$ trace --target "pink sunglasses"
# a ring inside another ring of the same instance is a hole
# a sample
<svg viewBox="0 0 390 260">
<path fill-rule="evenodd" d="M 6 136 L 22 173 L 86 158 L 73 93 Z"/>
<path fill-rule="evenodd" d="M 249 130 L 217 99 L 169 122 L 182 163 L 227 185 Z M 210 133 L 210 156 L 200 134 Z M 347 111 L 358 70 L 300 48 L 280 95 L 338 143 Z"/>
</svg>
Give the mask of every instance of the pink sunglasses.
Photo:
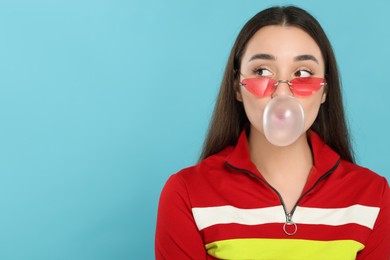
<svg viewBox="0 0 390 260">
<path fill-rule="evenodd" d="M 295 78 L 291 80 L 275 80 L 271 78 L 263 77 L 258 78 L 248 78 L 244 79 L 240 82 L 240 86 L 244 87 L 250 92 L 257 97 L 264 97 L 272 95 L 279 83 L 287 83 L 291 90 L 294 95 L 304 96 L 308 96 L 312 95 L 322 87 L 327 85 L 324 78 L 311 77 Z"/>
</svg>

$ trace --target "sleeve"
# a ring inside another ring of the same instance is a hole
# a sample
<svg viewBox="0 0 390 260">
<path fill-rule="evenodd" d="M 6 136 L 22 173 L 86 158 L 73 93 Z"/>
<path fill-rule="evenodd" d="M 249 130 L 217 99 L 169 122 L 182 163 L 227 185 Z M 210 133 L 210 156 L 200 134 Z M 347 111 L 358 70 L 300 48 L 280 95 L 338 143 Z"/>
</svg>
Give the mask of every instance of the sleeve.
<svg viewBox="0 0 390 260">
<path fill-rule="evenodd" d="M 372 232 L 369 237 L 364 249 L 358 254 L 356 259 L 361 260 L 370 260 L 377 259 L 390 260 L 390 188 L 385 178 L 384 181 L 384 186 L 381 190 L 383 191 L 382 201 L 381 206 L 378 217 L 374 225 Z"/>
<path fill-rule="evenodd" d="M 155 243 L 155 255 L 157 260 L 164 259 L 178 259 L 182 260 L 189 259 L 206 259 L 207 255 L 201 235 L 195 223 L 193 216 L 186 186 L 183 179 L 177 174 L 171 176 L 163 188 L 160 198 L 158 210 Z"/>
</svg>

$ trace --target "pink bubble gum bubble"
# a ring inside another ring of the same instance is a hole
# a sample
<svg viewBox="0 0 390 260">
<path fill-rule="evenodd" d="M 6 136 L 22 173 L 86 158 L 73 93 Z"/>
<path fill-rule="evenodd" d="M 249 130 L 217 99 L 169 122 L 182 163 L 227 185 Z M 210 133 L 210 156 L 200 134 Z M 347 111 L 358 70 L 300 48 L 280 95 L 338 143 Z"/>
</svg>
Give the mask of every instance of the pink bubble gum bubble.
<svg viewBox="0 0 390 260">
<path fill-rule="evenodd" d="M 263 116 L 263 123 L 264 133 L 268 141 L 273 144 L 277 146 L 287 146 L 295 142 L 304 131 L 304 112 L 302 107 L 299 101 L 292 97 L 288 96 L 279 96 L 274 98 L 266 105 Z"/>
</svg>

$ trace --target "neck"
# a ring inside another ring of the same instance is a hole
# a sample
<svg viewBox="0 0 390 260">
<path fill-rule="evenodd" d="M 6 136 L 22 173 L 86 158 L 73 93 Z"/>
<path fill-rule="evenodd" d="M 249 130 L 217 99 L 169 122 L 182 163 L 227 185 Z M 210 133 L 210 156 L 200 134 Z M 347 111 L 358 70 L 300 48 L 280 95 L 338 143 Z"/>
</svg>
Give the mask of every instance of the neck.
<svg viewBox="0 0 390 260">
<path fill-rule="evenodd" d="M 252 162 L 254 163 L 262 175 L 267 179 L 288 179 L 292 178 L 306 179 L 308 176 L 313 164 L 313 160 L 311 150 L 305 133 L 300 136 L 297 141 L 290 145 L 285 147 L 281 147 L 275 146 L 268 142 L 263 134 L 252 128 L 249 137 L 249 148 Z"/>
</svg>

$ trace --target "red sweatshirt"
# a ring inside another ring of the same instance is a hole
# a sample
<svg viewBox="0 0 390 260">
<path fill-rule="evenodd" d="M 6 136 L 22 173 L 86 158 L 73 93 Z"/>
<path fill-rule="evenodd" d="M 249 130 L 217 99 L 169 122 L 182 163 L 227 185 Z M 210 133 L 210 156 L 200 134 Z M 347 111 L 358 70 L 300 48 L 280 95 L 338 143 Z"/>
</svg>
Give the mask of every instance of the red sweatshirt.
<svg viewBox="0 0 390 260">
<path fill-rule="evenodd" d="M 291 212 L 286 212 L 282 197 L 262 176 L 250 159 L 247 138 L 243 131 L 235 147 L 228 147 L 219 153 L 209 157 L 195 166 L 185 169 L 170 177 L 161 194 L 158 213 L 155 246 L 156 259 L 328 259 L 381 259 L 390 260 L 390 190 L 386 179 L 369 170 L 345 161 L 322 141 L 317 134 L 311 132 L 309 138 L 313 152 L 314 163 L 301 196 Z"/>
</svg>

